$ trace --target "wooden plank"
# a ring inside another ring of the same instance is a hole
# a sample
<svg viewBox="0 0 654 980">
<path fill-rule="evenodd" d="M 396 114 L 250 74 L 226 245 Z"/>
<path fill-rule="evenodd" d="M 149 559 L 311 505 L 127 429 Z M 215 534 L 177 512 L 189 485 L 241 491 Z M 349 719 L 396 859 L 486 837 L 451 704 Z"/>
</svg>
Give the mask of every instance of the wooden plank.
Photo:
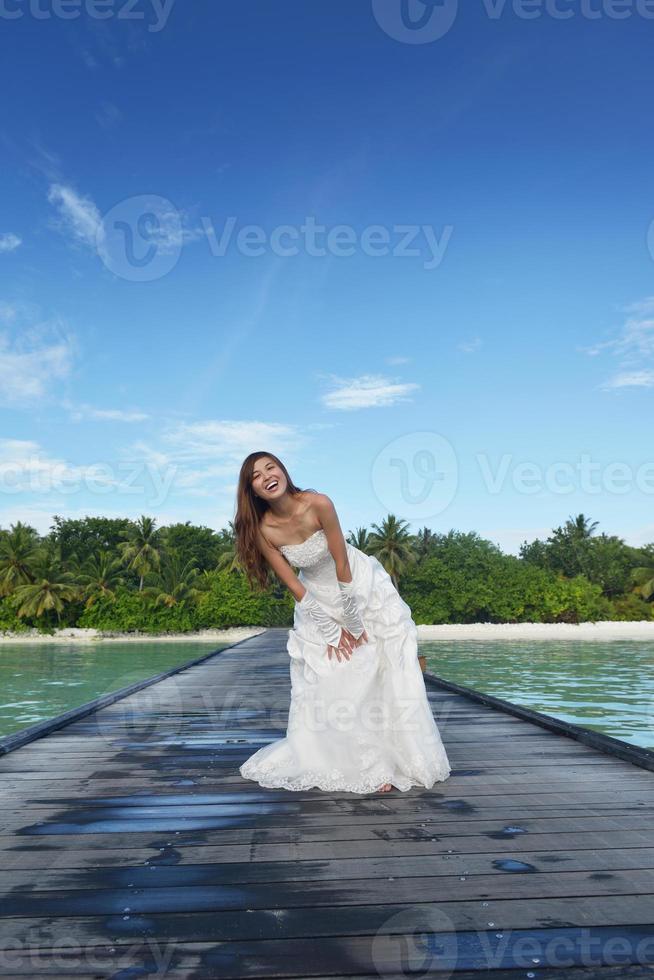
<svg viewBox="0 0 654 980">
<path fill-rule="evenodd" d="M 430 927 L 439 919 L 425 911 L 413 933 L 400 933 L 391 925 L 373 936 L 329 937 L 318 939 L 280 939 L 222 943 L 213 946 L 188 943 L 159 945 L 143 942 L 127 951 L 135 960 L 121 959 L 122 947 L 115 947 L 116 967 L 100 957 L 112 948 L 109 944 L 93 950 L 93 956 L 80 957 L 80 950 L 62 951 L 58 963 L 60 970 L 69 958 L 74 971 L 86 959 L 112 971 L 111 976 L 137 976 L 138 964 L 146 962 L 150 971 L 194 969 L 191 975 L 232 980 L 238 978 L 291 977 L 296 978 L 323 977 L 327 971 L 339 977 L 360 977 L 362 973 L 376 970 L 379 977 L 403 971 L 406 978 L 409 965 L 422 976 L 451 977 L 453 970 L 460 977 L 468 971 L 486 971 L 490 968 L 523 971 L 523 975 L 541 976 L 540 967 L 556 939 L 555 958 L 565 971 L 577 965 L 593 971 L 607 959 L 614 968 L 617 944 L 625 955 L 637 956 L 650 937 L 641 926 L 588 930 L 570 929 L 531 929 L 524 933 L 514 930 L 497 938 L 493 932 L 462 931 L 457 934 L 437 931 Z M 29 955 L 12 957 L 13 963 L 22 961 L 34 966 Z M 594 950 L 595 965 L 586 967 L 588 954 Z"/>
<path fill-rule="evenodd" d="M 140 889 L 255 883 L 348 880 L 360 878 L 389 880 L 460 875 L 496 874 L 505 876 L 540 873 L 540 878 L 554 870 L 568 874 L 572 872 L 654 870 L 654 847 L 626 847 L 538 852 L 530 850 L 513 850 L 509 857 L 486 853 L 448 854 L 443 852 L 410 856 L 340 857 L 333 853 L 328 859 L 316 859 L 221 863 L 215 862 L 168 864 L 153 862 L 114 868 L 86 868 L 78 870 L 0 870 L 0 890 L 17 890 L 29 888 L 32 894 L 42 891 L 60 891 L 128 887 Z"/>
<path fill-rule="evenodd" d="M 26 871 L 59 868 L 113 867 L 118 868 L 147 864 L 159 866 L 215 863 L 223 865 L 247 861 L 250 866 L 267 861 L 327 861 L 332 859 L 381 857 L 406 858 L 446 853 L 463 855 L 488 854 L 489 842 L 487 834 L 456 836 L 455 831 L 443 834 L 440 829 L 437 837 L 421 840 L 385 840 L 375 836 L 371 839 L 284 842 L 280 843 L 223 843 L 185 844 L 181 850 L 172 843 L 141 845 L 128 840 L 126 847 L 101 846 L 107 842 L 94 838 L 90 848 L 88 837 L 68 838 L 45 846 L 38 843 L 20 848 L 4 849 L 1 866 L 7 871 L 14 868 Z M 588 850 L 606 850 L 649 847 L 651 840 L 650 825 L 648 821 L 642 830 L 568 831 L 529 834 L 521 839 L 535 859 L 548 860 L 563 852 L 572 851 L 576 857 Z M 515 854 L 517 837 L 496 835 L 493 840 L 493 855 Z"/>
<path fill-rule="evenodd" d="M 339 936 L 373 935 L 410 909 L 417 921 L 424 912 L 442 915 L 438 931 L 465 931 L 475 929 L 482 932 L 537 928 L 552 929 L 613 927 L 618 923 L 624 926 L 642 926 L 642 921 L 651 922 L 654 915 L 654 894 L 633 896 L 537 898 L 527 903 L 521 900 L 489 899 L 487 905 L 479 901 L 452 901 L 445 895 L 437 904 L 413 902 L 409 906 L 391 902 L 381 905 L 369 903 L 353 909 L 347 906 L 322 905 L 319 913 L 301 906 L 284 909 L 283 914 L 276 908 L 253 908 L 249 911 L 216 909 L 198 912 L 150 913 L 145 924 L 136 914 L 124 920 L 122 914 L 109 917 L 88 915 L 3 918 L 0 922 L 0 948 L 46 949 L 59 941 L 62 948 L 76 944 L 102 945 L 108 941 L 126 945 L 145 937 L 183 942 L 223 942 Z"/>
<path fill-rule="evenodd" d="M 153 972 L 154 940 L 173 944 L 165 976 L 340 977 L 406 976 L 406 949 L 424 966 L 426 949 L 415 949 L 416 934 L 431 939 L 429 975 L 507 979 L 525 975 L 517 941 L 571 942 L 572 958 L 565 968 L 543 959 L 536 975 L 618 978 L 605 953 L 614 939 L 627 945 L 619 975 L 636 977 L 654 961 L 646 946 L 654 909 L 654 777 L 640 752 L 614 753 L 558 725 L 426 679 L 428 694 L 454 770 L 446 782 L 400 794 L 291 793 L 265 789 L 241 779 L 237 768 L 256 748 L 284 735 L 289 686 L 286 630 L 271 630 L 79 718 L 0 758 L 0 789 L 6 789 L 0 823 L 1 951 L 19 953 L 12 965 L 0 957 L 2 976 L 116 976 L 116 950 L 133 958 L 124 971 Z M 599 943 L 600 958 L 590 967 L 582 957 L 589 938 Z M 438 945 L 450 952 L 452 938 L 458 946 L 453 967 L 436 954 Z M 82 951 L 110 955 L 96 970 Z M 496 930 L 512 933 L 498 959 Z"/>
</svg>

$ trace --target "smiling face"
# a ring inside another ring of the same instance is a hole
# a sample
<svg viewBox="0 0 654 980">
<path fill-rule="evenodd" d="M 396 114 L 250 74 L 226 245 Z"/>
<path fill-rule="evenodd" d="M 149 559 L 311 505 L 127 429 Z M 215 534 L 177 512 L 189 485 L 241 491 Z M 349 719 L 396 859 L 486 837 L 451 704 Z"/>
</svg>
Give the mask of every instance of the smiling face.
<svg viewBox="0 0 654 980">
<path fill-rule="evenodd" d="M 270 457 L 264 456 L 256 460 L 253 467 L 251 482 L 253 492 L 266 501 L 280 498 L 287 489 L 287 481 L 283 471 L 277 462 Z"/>
</svg>

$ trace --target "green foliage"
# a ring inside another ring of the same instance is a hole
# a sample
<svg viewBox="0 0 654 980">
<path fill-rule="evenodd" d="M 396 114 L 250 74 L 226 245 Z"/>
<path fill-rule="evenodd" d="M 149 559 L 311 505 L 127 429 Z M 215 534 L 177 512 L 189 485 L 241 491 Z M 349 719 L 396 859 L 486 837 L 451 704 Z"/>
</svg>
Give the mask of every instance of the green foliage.
<svg viewBox="0 0 654 980">
<path fill-rule="evenodd" d="M 99 553 L 117 555 L 120 543 L 125 540 L 124 536 L 130 529 L 132 522 L 127 518 L 86 517 L 82 519 L 63 518 L 55 514 L 49 536 L 60 548 L 62 559 L 67 562 L 75 559 L 80 565 Z"/>
<path fill-rule="evenodd" d="M 183 565 L 193 560 L 199 572 L 215 568 L 221 553 L 233 543 L 233 536 L 225 532 L 217 533 L 208 527 L 191 525 L 190 521 L 167 526 L 162 529 L 162 544 L 167 552 L 176 554 Z"/>
<path fill-rule="evenodd" d="M 208 575 L 208 586 L 197 599 L 197 611 L 200 628 L 217 628 L 248 625 L 265 626 L 291 626 L 293 619 L 293 596 L 285 589 L 280 596 L 275 595 L 275 589 L 270 589 L 264 592 L 256 592 L 250 589 L 244 574 L 225 571 L 216 571 Z"/>
<path fill-rule="evenodd" d="M 17 615 L 17 603 L 13 596 L 0 598 L 0 631 L 23 632 L 27 632 L 32 624 L 25 619 L 20 619 Z"/>
<path fill-rule="evenodd" d="M 40 538 L 35 529 L 19 522 L 0 534 L 0 630 L 19 630 L 35 626 L 44 632 L 65 624 L 119 632 L 184 632 L 204 628 L 293 625 L 293 596 L 273 574 L 268 590 L 252 590 L 236 559 L 233 525 L 219 532 L 185 522 L 158 528 L 154 519 L 143 515 L 138 521 L 93 517 L 72 521 L 56 516 L 48 535 Z M 498 546 L 473 532 L 436 533 L 426 527 L 410 535 L 405 521 L 390 513 L 382 523 L 347 534 L 350 543 L 381 561 L 406 600 L 417 623 L 520 622 L 577 622 L 607 619 L 654 619 L 654 544 L 632 549 L 619 537 L 596 533 L 597 524 L 581 513 L 553 531 L 545 541 L 523 542 L 519 557 L 504 554 Z"/>
<path fill-rule="evenodd" d="M 161 547 L 162 539 L 161 530 L 156 528 L 156 520 L 142 514 L 140 519 L 123 532 L 124 540 L 118 547 L 121 557 L 127 568 L 139 576 L 139 591 L 142 591 L 145 577 L 148 573 L 159 569 L 161 561 Z"/>
<path fill-rule="evenodd" d="M 373 524 L 373 530 L 368 539 L 368 552 L 376 557 L 384 566 L 397 588 L 399 577 L 416 561 L 413 541 L 406 527 L 406 521 L 398 519 L 395 515 L 389 514 L 381 525 Z"/>
<path fill-rule="evenodd" d="M 581 575 L 601 587 L 603 594 L 609 597 L 624 593 L 629 586 L 638 551 L 626 545 L 620 537 L 603 534 L 593 537 L 597 522 L 591 522 L 581 513 L 575 518 L 571 518 L 562 526 L 555 529 L 545 542 L 539 540 L 523 544 L 520 554 L 524 560 L 569 578 Z"/>
<path fill-rule="evenodd" d="M 646 601 L 641 597 L 635 594 L 631 594 L 615 598 L 611 603 L 611 619 L 630 621 L 650 620 L 654 619 L 654 604 Z"/>
<path fill-rule="evenodd" d="M 457 568 L 450 567 L 441 558 L 432 557 L 412 570 L 403 581 L 402 595 L 411 607 L 415 623 L 530 622 L 575 622 L 610 618 L 610 604 L 602 598 L 600 589 L 582 577 L 568 580 L 527 564 L 512 556 L 489 552 L 482 563 L 477 541 L 472 543 L 477 554 L 468 555 L 466 561 Z"/>
<path fill-rule="evenodd" d="M 39 553 L 39 538 L 35 529 L 19 521 L 8 531 L 4 530 L 0 531 L 0 596 L 11 594 L 15 588 L 33 581 L 32 567 L 38 559 Z"/>
<path fill-rule="evenodd" d="M 601 588 L 580 575 L 570 579 L 558 577 L 551 581 L 542 598 L 544 613 L 543 622 L 559 622 L 576 623 L 611 619 L 611 604 L 603 595 Z"/>
<path fill-rule="evenodd" d="M 102 631 L 139 632 L 145 633 L 188 632 L 198 628 L 196 612 L 192 604 L 183 602 L 171 607 L 156 603 L 154 599 L 136 591 L 129 591 L 122 587 L 117 590 L 113 598 L 101 597 L 90 607 L 84 609 L 77 622 L 80 627 L 94 628 Z"/>
<path fill-rule="evenodd" d="M 64 568 L 59 547 L 49 539 L 37 552 L 30 568 L 30 580 L 14 587 L 13 594 L 20 603 L 16 614 L 21 618 L 26 617 L 41 619 L 53 626 L 55 616 L 57 624 L 61 624 L 61 615 L 66 605 L 77 597 L 78 590 L 74 583 L 72 573 Z"/>
</svg>

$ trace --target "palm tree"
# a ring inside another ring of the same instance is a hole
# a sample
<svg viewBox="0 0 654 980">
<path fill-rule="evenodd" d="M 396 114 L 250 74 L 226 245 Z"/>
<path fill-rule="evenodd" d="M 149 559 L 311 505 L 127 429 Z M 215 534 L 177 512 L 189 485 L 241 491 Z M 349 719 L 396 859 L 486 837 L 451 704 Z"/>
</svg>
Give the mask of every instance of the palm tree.
<svg viewBox="0 0 654 980">
<path fill-rule="evenodd" d="M 598 521 L 591 522 L 582 512 L 574 518 L 571 516 L 566 523 L 566 529 L 572 537 L 578 540 L 588 540 L 593 534 L 599 523 Z"/>
<path fill-rule="evenodd" d="M 125 534 L 127 540 L 119 545 L 122 560 L 126 563 L 128 568 L 137 572 L 140 577 L 139 592 L 143 591 L 143 583 L 145 575 L 161 566 L 161 552 L 159 546 L 160 531 L 155 528 L 156 520 L 143 515 Z"/>
<path fill-rule="evenodd" d="M 417 559 L 421 559 L 427 557 L 430 551 L 432 543 L 436 541 L 436 536 L 431 529 L 424 527 L 418 531 L 414 538 L 414 551 Z"/>
<path fill-rule="evenodd" d="M 369 533 L 365 527 L 358 527 L 356 532 L 348 532 L 346 539 L 348 542 L 362 552 L 366 553 L 370 545 L 369 537 Z"/>
<path fill-rule="evenodd" d="M 0 596 L 9 595 L 17 586 L 32 582 L 34 578 L 34 566 L 38 559 L 39 549 L 39 540 L 37 530 L 19 521 L 8 530 L 0 531 Z"/>
<path fill-rule="evenodd" d="M 90 608 L 98 600 L 102 598 L 115 599 L 115 588 L 121 584 L 122 580 L 120 560 L 106 552 L 98 551 L 84 562 L 81 566 L 77 565 L 75 572 L 75 577 L 80 588 L 81 594 L 85 599 L 85 607 Z"/>
<path fill-rule="evenodd" d="M 19 585 L 14 590 L 14 595 L 21 604 L 17 610 L 17 617 L 40 617 L 52 611 L 56 612 L 58 622 L 66 602 L 76 599 L 79 591 L 74 582 L 72 572 L 64 570 L 59 546 L 49 545 L 40 549 L 33 566 L 33 581 Z"/>
<path fill-rule="evenodd" d="M 638 557 L 644 559 L 644 563 L 639 566 L 632 569 L 632 579 L 634 583 L 634 591 L 648 602 L 654 595 L 654 544 L 649 544 L 637 550 Z"/>
<path fill-rule="evenodd" d="M 155 583 L 145 589 L 143 594 L 154 599 L 156 604 L 160 604 L 172 607 L 196 596 L 200 590 L 194 585 L 199 574 L 194 558 L 183 563 L 177 554 L 166 554 L 161 564 L 161 570 L 157 575 Z"/>
<path fill-rule="evenodd" d="M 380 526 L 373 523 L 374 533 L 370 535 L 369 551 L 380 561 L 390 576 L 396 589 L 400 575 L 404 572 L 407 566 L 415 561 L 415 553 L 412 546 L 410 535 L 405 526 L 408 522 L 397 518 L 390 513 Z"/>
<path fill-rule="evenodd" d="M 599 522 L 592 522 L 581 513 L 574 518 L 571 516 L 566 523 L 564 530 L 568 537 L 569 542 L 576 559 L 579 568 L 586 577 L 590 578 L 588 544 L 592 537 Z"/>
<path fill-rule="evenodd" d="M 226 546 L 219 556 L 216 563 L 216 570 L 226 570 L 230 573 L 238 573 L 244 571 L 238 557 L 236 546 L 236 539 L 233 521 L 228 521 L 229 531 L 224 533 L 226 540 Z"/>
<path fill-rule="evenodd" d="M 648 567 L 641 567 L 633 569 L 632 573 L 634 584 L 634 591 L 648 602 L 654 594 L 654 566 Z"/>
</svg>

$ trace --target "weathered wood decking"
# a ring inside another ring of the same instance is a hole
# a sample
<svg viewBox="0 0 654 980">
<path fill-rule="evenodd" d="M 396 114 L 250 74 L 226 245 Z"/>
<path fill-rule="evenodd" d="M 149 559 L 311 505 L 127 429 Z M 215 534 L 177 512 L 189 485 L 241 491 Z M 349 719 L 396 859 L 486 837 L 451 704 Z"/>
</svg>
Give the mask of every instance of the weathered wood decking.
<svg viewBox="0 0 654 980">
<path fill-rule="evenodd" d="M 377 977 L 440 976 L 506 978 L 651 978 L 654 957 L 654 772 L 427 680 L 428 692 L 454 772 L 434 789 L 367 796 L 266 790 L 240 778 L 237 766 L 263 742 L 284 735 L 289 697 L 287 631 L 279 628 L 251 638 L 0 757 L 1 816 L 0 821 L 0 976 L 135 977 Z"/>
</svg>

